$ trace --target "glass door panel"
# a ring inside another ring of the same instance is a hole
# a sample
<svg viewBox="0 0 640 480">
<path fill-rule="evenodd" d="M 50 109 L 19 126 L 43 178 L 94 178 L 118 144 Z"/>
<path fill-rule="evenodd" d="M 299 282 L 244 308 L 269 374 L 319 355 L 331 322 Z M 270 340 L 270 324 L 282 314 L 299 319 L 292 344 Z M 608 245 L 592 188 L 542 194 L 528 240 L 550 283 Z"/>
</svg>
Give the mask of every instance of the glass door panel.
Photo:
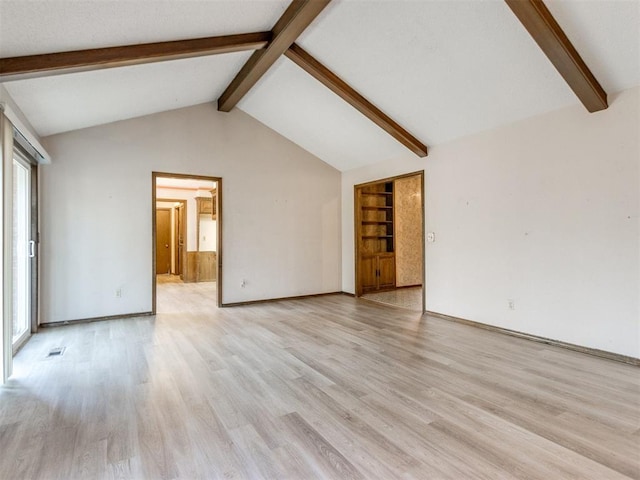
<svg viewBox="0 0 640 480">
<path fill-rule="evenodd" d="M 29 250 L 35 247 L 30 241 L 30 166 L 15 157 L 13 163 L 13 268 L 13 319 L 12 342 L 14 349 L 26 339 L 30 333 L 30 309 L 31 291 L 30 287 L 31 265 L 30 257 L 34 254 Z"/>
</svg>

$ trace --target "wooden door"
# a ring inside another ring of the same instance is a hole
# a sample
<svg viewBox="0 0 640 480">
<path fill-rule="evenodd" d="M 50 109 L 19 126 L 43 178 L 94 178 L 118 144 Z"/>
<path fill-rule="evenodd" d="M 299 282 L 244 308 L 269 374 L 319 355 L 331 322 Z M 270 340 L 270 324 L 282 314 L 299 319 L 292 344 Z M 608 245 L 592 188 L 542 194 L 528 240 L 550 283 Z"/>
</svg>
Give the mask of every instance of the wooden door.
<svg viewBox="0 0 640 480">
<path fill-rule="evenodd" d="M 171 251 L 170 247 L 171 241 L 171 209 L 156 209 L 156 274 L 166 274 L 170 273 L 171 259 Z"/>
<path fill-rule="evenodd" d="M 395 288 L 395 257 L 393 254 L 389 255 L 382 254 L 378 256 L 378 266 L 377 270 L 378 276 L 378 288 L 382 289 Z"/>
<path fill-rule="evenodd" d="M 377 274 L 377 260 L 376 256 L 362 256 L 360 259 L 359 266 L 360 272 L 359 276 L 361 291 L 366 292 L 372 291 L 378 289 Z"/>
</svg>

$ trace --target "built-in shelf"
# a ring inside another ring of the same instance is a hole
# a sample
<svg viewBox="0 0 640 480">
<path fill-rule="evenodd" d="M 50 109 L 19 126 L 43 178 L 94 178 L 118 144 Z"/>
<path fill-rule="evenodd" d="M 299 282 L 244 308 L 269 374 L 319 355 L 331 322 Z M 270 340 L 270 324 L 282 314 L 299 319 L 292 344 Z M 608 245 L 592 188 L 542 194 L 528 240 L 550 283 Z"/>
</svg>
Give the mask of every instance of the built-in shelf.
<svg viewBox="0 0 640 480">
<path fill-rule="evenodd" d="M 357 240 L 357 264 L 358 272 L 357 279 L 358 283 L 356 288 L 358 295 L 371 291 L 394 288 L 395 284 L 394 198 L 394 181 L 384 181 L 356 187 L 356 198 L 355 207 L 357 214 L 356 232 Z"/>
</svg>

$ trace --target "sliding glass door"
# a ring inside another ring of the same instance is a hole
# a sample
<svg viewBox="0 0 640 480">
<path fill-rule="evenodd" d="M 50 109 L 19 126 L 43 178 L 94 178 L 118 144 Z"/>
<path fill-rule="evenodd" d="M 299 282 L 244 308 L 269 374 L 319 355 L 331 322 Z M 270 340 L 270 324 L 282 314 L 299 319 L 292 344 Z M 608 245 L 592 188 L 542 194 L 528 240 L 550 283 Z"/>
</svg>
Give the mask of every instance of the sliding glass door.
<svg viewBox="0 0 640 480">
<path fill-rule="evenodd" d="M 31 272 L 32 259 L 35 255 L 35 245 L 31 238 L 31 165 L 16 152 L 13 159 L 13 193 L 12 284 L 13 297 L 12 344 L 14 351 L 27 339 L 31 331 Z"/>
</svg>

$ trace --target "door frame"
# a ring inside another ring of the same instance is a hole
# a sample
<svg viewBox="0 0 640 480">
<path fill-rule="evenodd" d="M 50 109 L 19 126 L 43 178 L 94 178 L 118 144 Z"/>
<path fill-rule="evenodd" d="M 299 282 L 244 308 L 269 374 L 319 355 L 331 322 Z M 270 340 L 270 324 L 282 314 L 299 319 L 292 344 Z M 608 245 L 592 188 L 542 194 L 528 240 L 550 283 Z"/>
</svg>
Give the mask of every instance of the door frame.
<svg viewBox="0 0 640 480">
<path fill-rule="evenodd" d="M 152 309 L 151 314 L 156 315 L 157 294 L 156 275 L 156 217 L 155 213 L 157 200 L 156 196 L 157 178 L 169 178 L 186 179 L 205 180 L 216 182 L 218 194 L 217 195 L 217 279 L 216 283 L 217 303 L 218 308 L 223 307 L 222 301 L 223 295 L 223 271 L 222 267 L 223 263 L 223 244 L 222 240 L 223 218 L 222 185 L 223 179 L 220 177 L 164 172 L 158 172 L 152 171 L 152 200 L 151 204 L 152 228 L 151 242 L 152 244 Z M 186 237 L 184 255 L 186 256 Z M 185 220 L 187 214 L 185 204 Z M 186 261 L 182 266 L 186 269 Z"/>
<path fill-rule="evenodd" d="M 354 265 L 355 269 L 354 274 L 354 278 L 355 282 L 354 287 L 355 296 L 359 297 L 363 295 L 359 293 L 360 273 L 360 242 L 358 238 L 358 222 L 359 218 L 358 199 L 358 189 L 376 184 L 398 180 L 404 178 L 416 176 L 420 176 L 422 224 L 421 244 L 422 258 L 422 288 L 423 292 L 422 299 L 422 313 L 426 312 L 426 243 L 425 199 L 424 176 L 424 170 L 421 170 L 413 172 L 379 179 L 354 185 L 353 192 L 354 242 L 355 258 Z M 394 209 L 394 217 L 396 213 Z"/>
</svg>

